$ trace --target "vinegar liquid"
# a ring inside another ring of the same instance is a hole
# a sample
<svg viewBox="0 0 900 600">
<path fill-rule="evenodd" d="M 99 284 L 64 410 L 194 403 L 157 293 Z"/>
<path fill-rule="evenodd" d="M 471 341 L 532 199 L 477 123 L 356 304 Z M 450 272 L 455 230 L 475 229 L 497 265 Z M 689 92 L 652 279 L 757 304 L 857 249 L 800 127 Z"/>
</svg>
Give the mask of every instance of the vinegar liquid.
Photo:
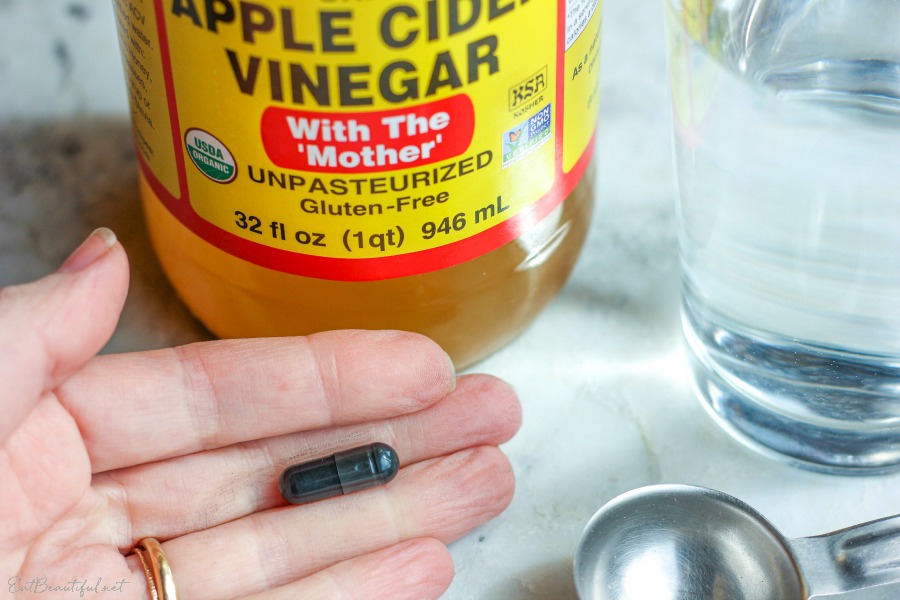
<svg viewBox="0 0 900 600">
<path fill-rule="evenodd" d="M 255 336 L 303 335 L 319 331 L 347 328 L 374 329 L 390 328 L 419 332 L 438 342 L 460 368 L 470 365 L 505 345 L 524 329 L 555 296 L 567 280 L 583 245 L 592 213 L 595 171 L 591 167 L 566 201 L 533 232 L 480 257 L 449 268 L 420 275 L 370 282 L 333 281 L 297 276 L 259 268 L 218 249 L 187 230 L 153 197 L 153 192 L 142 178 L 145 213 L 155 248 L 170 281 L 195 314 L 217 337 L 232 338 Z"/>
</svg>

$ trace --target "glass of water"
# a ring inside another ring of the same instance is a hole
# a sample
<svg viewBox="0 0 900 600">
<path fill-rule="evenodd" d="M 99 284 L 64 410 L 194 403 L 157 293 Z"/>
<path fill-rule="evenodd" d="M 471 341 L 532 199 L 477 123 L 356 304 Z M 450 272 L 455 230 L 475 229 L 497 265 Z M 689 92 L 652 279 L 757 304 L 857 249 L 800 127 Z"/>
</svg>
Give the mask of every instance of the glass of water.
<svg viewBox="0 0 900 600">
<path fill-rule="evenodd" d="M 900 469 L 900 0 L 665 0 L 679 198 L 678 221 L 683 278 L 683 322 L 698 390 L 709 412 L 733 435 L 750 446 L 791 463 L 826 472 L 867 474 Z"/>
</svg>

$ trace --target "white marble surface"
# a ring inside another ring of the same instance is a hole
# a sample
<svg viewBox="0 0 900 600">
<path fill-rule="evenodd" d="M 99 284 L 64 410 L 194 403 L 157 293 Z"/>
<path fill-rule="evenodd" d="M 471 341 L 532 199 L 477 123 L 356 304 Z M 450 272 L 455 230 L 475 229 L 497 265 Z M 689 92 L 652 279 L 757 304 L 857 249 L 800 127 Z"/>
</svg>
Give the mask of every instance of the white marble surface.
<svg viewBox="0 0 900 600">
<path fill-rule="evenodd" d="M 570 283 L 556 301 L 520 339 L 476 368 L 512 381 L 525 405 L 523 431 L 506 447 L 518 476 L 518 489 L 511 507 L 499 518 L 453 545 L 458 574 L 445 599 L 575 600 L 570 562 L 580 531 L 595 509 L 617 494 L 648 483 L 679 482 L 710 486 L 738 496 L 767 516 L 790 537 L 821 533 L 900 511 L 900 476 L 837 478 L 788 468 L 745 450 L 712 425 L 693 395 L 684 358 L 678 314 L 678 282 L 661 0 L 606 0 L 604 10 L 598 204 L 588 244 Z M 134 160 L 109 0 L 0 0 L 0 285 L 27 280 L 52 270 L 86 234 L 101 223 L 115 228 L 132 258 L 133 282 L 127 309 L 108 351 L 138 350 L 182 343 L 208 336 L 172 294 L 151 252 L 138 207 Z"/>
</svg>

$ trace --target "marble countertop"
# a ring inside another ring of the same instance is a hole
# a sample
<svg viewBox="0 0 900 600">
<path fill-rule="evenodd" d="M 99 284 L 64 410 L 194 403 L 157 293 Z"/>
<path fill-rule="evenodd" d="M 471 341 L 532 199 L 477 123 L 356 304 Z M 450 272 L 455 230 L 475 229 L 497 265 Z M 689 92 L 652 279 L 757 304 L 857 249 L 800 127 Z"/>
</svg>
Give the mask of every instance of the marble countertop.
<svg viewBox="0 0 900 600">
<path fill-rule="evenodd" d="M 494 521 L 452 545 L 458 574 L 445 599 L 575 600 L 571 560 L 581 530 L 594 511 L 611 498 L 629 489 L 655 483 L 691 483 L 723 490 L 751 504 L 790 537 L 812 535 L 900 512 L 900 475 L 845 479 L 797 470 L 745 450 L 714 425 L 694 396 L 680 330 L 673 184 L 661 0 L 606 0 L 604 10 L 597 202 L 589 239 L 574 275 L 560 296 L 519 339 L 475 368 L 508 379 L 518 389 L 525 411 L 521 433 L 505 447 L 517 473 L 518 489 L 510 508 Z M 133 351 L 185 343 L 209 337 L 172 293 L 151 251 L 137 199 L 136 168 L 110 0 L 0 0 L 0 286 L 32 279 L 51 271 L 95 226 L 108 225 L 116 231 L 132 258 L 132 288 L 121 323 L 106 352 Z"/>
</svg>

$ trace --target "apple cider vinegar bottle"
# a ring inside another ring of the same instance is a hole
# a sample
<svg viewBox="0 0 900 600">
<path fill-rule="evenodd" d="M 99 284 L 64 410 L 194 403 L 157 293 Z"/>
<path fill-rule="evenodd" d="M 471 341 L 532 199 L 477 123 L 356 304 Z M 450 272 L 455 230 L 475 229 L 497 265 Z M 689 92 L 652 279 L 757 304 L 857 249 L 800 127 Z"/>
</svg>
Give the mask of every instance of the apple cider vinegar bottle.
<svg viewBox="0 0 900 600">
<path fill-rule="evenodd" d="M 336 328 L 399 329 L 421 332 L 439 342 L 461 368 L 503 346 L 528 325 L 564 284 L 583 244 L 593 203 L 593 144 L 597 122 L 601 0 L 113 0 L 129 91 L 142 197 L 152 241 L 169 279 L 195 315 L 216 335 L 229 337 L 301 335 Z"/>
</svg>

